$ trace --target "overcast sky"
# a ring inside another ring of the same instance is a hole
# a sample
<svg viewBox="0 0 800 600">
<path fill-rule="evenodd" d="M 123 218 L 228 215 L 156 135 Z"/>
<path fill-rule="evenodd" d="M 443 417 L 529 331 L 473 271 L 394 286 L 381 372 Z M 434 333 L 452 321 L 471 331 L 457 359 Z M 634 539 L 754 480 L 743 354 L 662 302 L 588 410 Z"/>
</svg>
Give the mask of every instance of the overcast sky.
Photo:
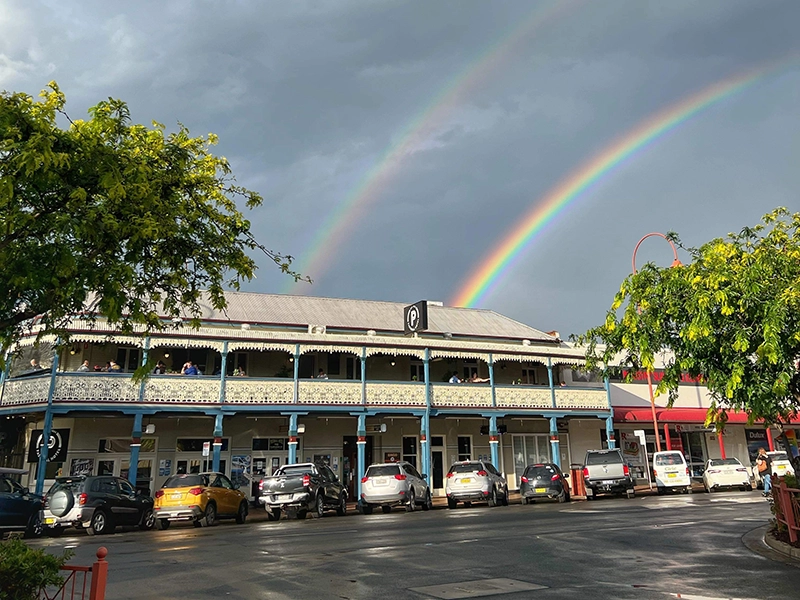
<svg viewBox="0 0 800 600">
<path fill-rule="evenodd" d="M 320 272 L 309 272 L 315 283 L 292 286 L 265 262 L 248 290 L 411 302 L 421 299 L 450 301 L 477 266 L 551 187 L 645 118 L 716 82 L 773 61 L 784 61 L 779 69 L 706 109 L 634 155 L 575 200 L 529 246 L 481 305 L 543 330 L 578 333 L 601 322 L 622 279 L 630 273 L 632 248 L 646 232 L 675 230 L 691 246 L 755 223 L 777 205 L 800 211 L 800 60 L 784 60 L 800 52 L 800 3 L 795 0 L 643 1 L 426 0 L 136 1 L 0 0 L 0 87 L 35 94 L 54 78 L 66 94 L 70 116 L 81 117 L 89 106 L 109 96 L 128 101 L 135 122 L 183 123 L 195 134 L 216 133 L 240 183 L 262 193 L 266 204 L 250 214 L 256 236 L 268 247 L 297 257 L 306 266 L 315 240 L 322 240 Z M 665 242 L 647 240 L 636 261 L 668 265 L 673 257 Z M 324 235 L 336 221 L 350 224 L 338 241 Z M 373 186 L 360 204 L 345 210 L 364 185 Z"/>
</svg>

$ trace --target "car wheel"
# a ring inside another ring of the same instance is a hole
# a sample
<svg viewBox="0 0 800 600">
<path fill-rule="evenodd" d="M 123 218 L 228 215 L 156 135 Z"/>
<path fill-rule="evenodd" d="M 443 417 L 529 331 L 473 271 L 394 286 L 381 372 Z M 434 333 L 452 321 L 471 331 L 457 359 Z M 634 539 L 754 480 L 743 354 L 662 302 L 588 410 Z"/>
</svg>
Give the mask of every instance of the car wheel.
<svg viewBox="0 0 800 600">
<path fill-rule="evenodd" d="M 32 538 L 39 537 L 43 534 L 44 524 L 42 518 L 41 512 L 38 510 L 31 515 L 25 533 L 25 538 Z"/>
<path fill-rule="evenodd" d="M 152 509 L 147 509 L 141 519 L 139 526 L 140 530 L 149 530 L 153 529 L 156 520 Z"/>
<path fill-rule="evenodd" d="M 339 504 L 337 507 L 337 516 L 345 516 L 347 509 L 347 498 L 344 493 L 340 495 Z"/>
<path fill-rule="evenodd" d="M 491 491 L 488 499 L 488 503 L 489 507 L 494 507 L 498 505 L 497 494 L 497 490 L 493 487 Z"/>
<path fill-rule="evenodd" d="M 209 502 L 206 506 L 204 513 L 204 515 L 200 521 L 201 527 L 211 527 L 215 525 L 216 521 L 217 513 L 215 504 L 213 502 Z"/>
<path fill-rule="evenodd" d="M 302 510 L 297 510 L 295 513 L 295 518 L 298 520 L 305 520 L 309 511 L 306 509 L 300 509 Z M 290 515 L 287 514 L 287 518 L 290 518 Z"/>
<path fill-rule="evenodd" d="M 388 514 L 391 513 L 392 509 L 392 507 L 391 506 L 387 506 L 383 505 L 385 506 L 381 506 L 381 509 L 384 514 Z"/>
<path fill-rule="evenodd" d="M 665 489 L 663 486 L 657 486 L 657 494 L 661 496 L 662 495 L 664 495 L 666 490 Z"/>
<path fill-rule="evenodd" d="M 172 522 L 167 519 L 157 519 L 156 522 L 156 526 L 158 530 L 168 530 Z"/>
<path fill-rule="evenodd" d="M 64 533 L 65 527 L 61 526 L 54 526 L 56 527 L 49 528 L 47 531 L 47 535 L 50 537 L 59 537 Z"/>
<path fill-rule="evenodd" d="M 686 494 L 691 494 L 693 493 L 693 489 L 691 485 L 686 487 Z"/>
<path fill-rule="evenodd" d="M 626 491 L 626 495 L 628 499 L 634 498 L 635 496 L 635 491 L 634 489 L 630 489 Z"/>
<path fill-rule="evenodd" d="M 565 490 L 562 490 L 562 492 L 557 498 L 558 502 L 560 503 L 564 503 L 568 501 L 568 496 Z"/>
<path fill-rule="evenodd" d="M 472 503 L 469 501 L 465 501 L 464 504 L 465 507 L 468 508 L 472 506 Z"/>
<path fill-rule="evenodd" d="M 414 490 L 411 486 L 408 493 L 408 498 L 407 503 L 405 507 L 406 512 L 413 512 L 416 507 L 416 500 Z"/>
<path fill-rule="evenodd" d="M 318 493 L 315 500 L 315 504 L 314 511 L 312 515 L 313 518 L 322 518 L 324 514 L 324 500 L 322 494 Z"/>
<path fill-rule="evenodd" d="M 565 491 L 566 498 L 565 502 L 569 502 L 571 501 L 571 497 L 569 493 Z"/>
<path fill-rule="evenodd" d="M 457 501 L 453 499 L 449 498 L 448 497 L 447 503 L 448 501 L 448 508 L 451 509 L 455 509 L 457 506 Z"/>
<path fill-rule="evenodd" d="M 100 534 L 113 533 L 114 528 L 107 514 L 103 510 L 99 509 L 94 512 L 94 513 L 91 519 L 90 524 L 86 529 L 87 533 L 90 535 L 96 535 Z"/>
<path fill-rule="evenodd" d="M 235 520 L 237 524 L 244 524 L 248 515 L 248 509 L 246 501 L 242 501 L 239 506 L 236 516 Z"/>
<path fill-rule="evenodd" d="M 365 515 L 369 515 L 373 514 L 373 507 L 369 505 L 361 505 L 360 508 L 361 512 Z"/>
<path fill-rule="evenodd" d="M 267 515 L 268 521 L 276 521 L 280 520 L 281 514 L 281 508 L 266 508 Z"/>
<path fill-rule="evenodd" d="M 508 506 L 509 504 L 509 493 L 507 487 L 504 488 L 504 493 L 502 501 L 502 505 L 504 506 Z"/>
<path fill-rule="evenodd" d="M 529 503 L 529 499 L 527 497 L 523 496 L 521 498 L 521 503 L 522 505 L 526 505 Z"/>
<path fill-rule="evenodd" d="M 431 494 L 430 489 L 426 489 L 426 494 L 425 501 L 422 506 L 422 509 L 425 511 L 431 510 L 433 506 L 432 503 L 432 498 Z"/>
</svg>

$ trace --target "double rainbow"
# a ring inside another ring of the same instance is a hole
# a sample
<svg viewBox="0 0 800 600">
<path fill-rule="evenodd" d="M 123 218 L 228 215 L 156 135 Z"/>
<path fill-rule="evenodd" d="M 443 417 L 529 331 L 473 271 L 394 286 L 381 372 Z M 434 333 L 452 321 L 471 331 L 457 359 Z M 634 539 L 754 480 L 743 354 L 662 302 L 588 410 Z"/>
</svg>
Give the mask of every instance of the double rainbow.
<svg viewBox="0 0 800 600">
<path fill-rule="evenodd" d="M 796 64 L 796 57 L 792 57 L 721 80 L 652 115 L 574 170 L 547 192 L 511 230 L 481 263 L 470 278 L 466 280 L 450 302 L 454 306 L 473 307 L 479 304 L 498 284 L 516 263 L 525 249 L 529 247 L 539 233 L 584 192 L 626 160 L 705 109 L 747 88 L 768 75 L 790 64 Z"/>
</svg>

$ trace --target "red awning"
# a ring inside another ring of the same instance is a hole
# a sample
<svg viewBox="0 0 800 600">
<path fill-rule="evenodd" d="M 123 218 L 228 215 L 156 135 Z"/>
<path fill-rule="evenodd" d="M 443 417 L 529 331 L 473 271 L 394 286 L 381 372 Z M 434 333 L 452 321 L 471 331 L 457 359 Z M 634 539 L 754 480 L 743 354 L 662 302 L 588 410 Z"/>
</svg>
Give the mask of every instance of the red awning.
<svg viewBox="0 0 800 600">
<path fill-rule="evenodd" d="M 707 408 L 662 408 L 656 407 L 656 417 L 658 422 L 673 423 L 680 423 L 703 424 L 706 418 Z M 651 408 L 633 407 L 614 407 L 614 421 L 619 422 L 645 422 L 652 423 L 653 418 Z M 745 413 L 728 411 L 728 423 L 737 424 L 747 424 L 748 417 Z"/>
</svg>

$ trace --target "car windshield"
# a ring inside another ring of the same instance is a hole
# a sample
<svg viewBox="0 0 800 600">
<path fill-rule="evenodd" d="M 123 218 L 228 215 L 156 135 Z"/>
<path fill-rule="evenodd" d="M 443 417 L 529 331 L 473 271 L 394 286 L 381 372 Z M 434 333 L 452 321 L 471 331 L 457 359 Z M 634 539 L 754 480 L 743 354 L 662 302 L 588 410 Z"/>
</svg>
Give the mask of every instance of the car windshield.
<svg viewBox="0 0 800 600">
<path fill-rule="evenodd" d="M 276 473 L 276 475 L 291 476 L 296 476 L 310 474 L 314 474 L 314 468 L 308 464 L 304 466 L 288 466 L 283 468 Z"/>
<path fill-rule="evenodd" d="M 0 476 L 0 492 L 10 493 L 15 492 L 21 492 L 23 489 L 21 485 L 11 479 L 4 476 Z"/>
<path fill-rule="evenodd" d="M 655 458 L 655 466 L 682 465 L 684 461 L 683 456 L 677 452 L 667 453 L 657 454 Z"/>
<path fill-rule="evenodd" d="M 382 466 L 370 466 L 367 471 L 366 477 L 392 476 L 400 474 L 398 465 L 384 465 Z"/>
<path fill-rule="evenodd" d="M 593 465 L 616 464 L 623 463 L 618 452 L 609 452 L 607 453 L 589 453 L 586 458 L 586 465 Z"/>
<path fill-rule="evenodd" d="M 458 464 L 452 466 L 449 472 L 452 473 L 470 473 L 475 472 L 481 470 L 481 466 L 480 463 L 469 463 L 465 464 Z"/>
<path fill-rule="evenodd" d="M 739 460 L 735 458 L 726 458 L 724 459 L 711 459 L 709 462 L 709 466 L 713 467 L 720 466 L 728 465 L 735 466 L 742 466 Z"/>
<path fill-rule="evenodd" d="M 170 488 L 193 487 L 198 486 L 207 487 L 209 484 L 209 479 L 207 475 L 203 474 L 179 474 L 170 477 L 164 484 L 162 488 Z"/>
<path fill-rule="evenodd" d="M 86 479 L 80 478 L 78 479 L 57 479 L 55 483 L 51 487 L 47 493 L 47 496 L 51 496 L 56 492 L 60 490 L 75 492 L 80 492 Z"/>
<path fill-rule="evenodd" d="M 773 452 L 769 452 L 768 455 L 772 461 L 787 461 L 789 460 L 786 452 L 780 451 Z"/>
<path fill-rule="evenodd" d="M 524 474 L 527 478 L 535 478 L 539 477 L 550 478 L 557 473 L 553 467 L 549 465 L 536 465 L 532 466 L 528 466 Z"/>
</svg>

